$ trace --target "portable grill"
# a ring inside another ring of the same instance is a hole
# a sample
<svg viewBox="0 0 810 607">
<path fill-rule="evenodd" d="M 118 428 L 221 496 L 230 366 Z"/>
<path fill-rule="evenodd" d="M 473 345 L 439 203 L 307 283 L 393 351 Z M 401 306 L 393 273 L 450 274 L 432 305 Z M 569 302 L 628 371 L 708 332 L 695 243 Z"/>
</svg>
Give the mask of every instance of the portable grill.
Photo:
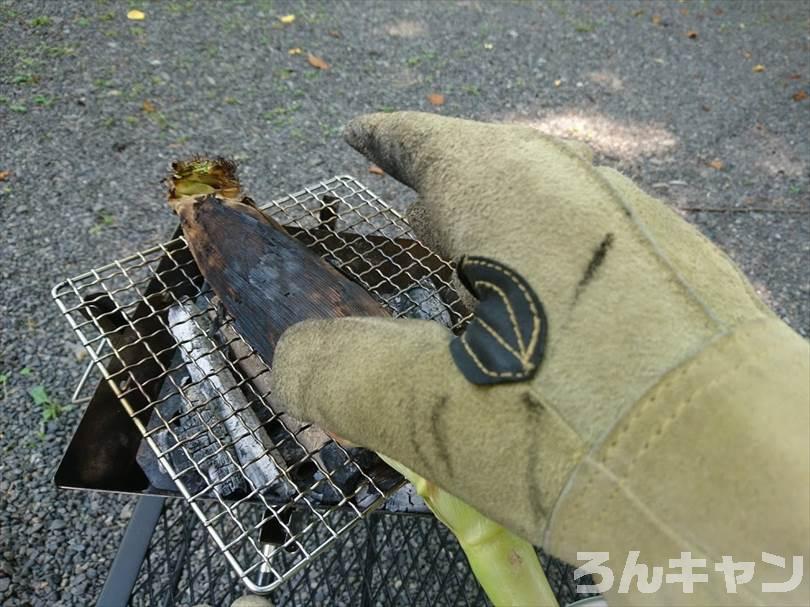
<svg viewBox="0 0 810 607">
<path fill-rule="evenodd" d="M 379 467 L 369 467 L 362 457 L 332 442 L 329 448 L 340 455 L 329 464 L 302 440 L 303 428 L 272 408 L 268 392 L 257 389 L 257 377 L 270 371 L 264 362 L 247 374 L 244 359 L 260 360 L 238 334 L 225 341 L 210 334 L 210 320 L 220 315 L 179 231 L 172 240 L 56 284 L 52 295 L 91 358 L 90 369 L 95 367 L 106 380 L 99 384 L 58 470 L 56 483 L 64 487 L 165 495 L 181 494 L 242 582 L 253 592 L 266 593 L 284 582 L 402 487 L 404 480 Z M 289 232 L 375 296 L 396 315 L 435 319 L 457 332 L 469 319 L 451 283 L 452 266 L 416 240 L 401 215 L 351 176 L 338 176 L 271 202 L 261 208 L 287 228 Z M 236 383 L 221 387 L 216 397 L 231 403 L 238 390 L 261 420 L 260 424 L 274 426 L 273 448 L 266 450 L 280 474 L 270 487 L 258 487 L 250 481 L 246 463 L 231 455 L 235 443 L 261 430 L 244 422 L 246 411 L 234 409 L 224 419 L 212 418 L 201 404 L 190 397 L 191 383 L 179 378 L 186 364 L 176 353 L 185 345 L 177 340 L 168 321 L 168 309 L 194 299 L 200 311 L 193 319 Z M 211 473 L 211 463 L 226 457 L 233 472 L 223 479 Z M 223 430 L 223 424 L 241 422 L 245 435 L 234 437 Z M 224 487 L 231 481 L 247 488 L 238 495 L 225 495 Z M 186 409 L 166 409 L 171 399 L 185 399 Z M 358 479 L 349 491 L 338 479 L 348 475 Z M 407 508 L 422 508 L 409 495 Z M 105 306 L 87 306 L 103 299 Z M 120 322 L 110 329 L 111 318 Z"/>
</svg>

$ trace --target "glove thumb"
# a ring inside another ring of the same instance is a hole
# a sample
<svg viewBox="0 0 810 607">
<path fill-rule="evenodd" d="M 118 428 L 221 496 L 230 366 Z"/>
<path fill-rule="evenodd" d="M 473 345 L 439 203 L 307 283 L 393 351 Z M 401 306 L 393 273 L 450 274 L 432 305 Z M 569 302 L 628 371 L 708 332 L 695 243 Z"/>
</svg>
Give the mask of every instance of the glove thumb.
<svg viewBox="0 0 810 607">
<path fill-rule="evenodd" d="M 426 380 L 442 376 L 445 382 L 458 375 L 449 351 L 452 334 L 438 323 L 418 320 L 400 320 L 366 317 L 306 321 L 296 324 L 283 334 L 274 355 L 272 400 L 282 409 L 303 420 L 312 421 L 358 445 L 384 452 L 393 444 L 401 444 L 401 432 L 418 432 L 420 424 L 429 423 L 430 413 L 422 410 L 436 401 L 440 389 L 446 394 L 447 386 Z M 391 453 L 395 457 L 404 455 Z"/>
<path fill-rule="evenodd" d="M 273 399 L 280 408 L 304 420 L 312 421 L 356 444 L 388 456 L 477 508 L 480 512 L 536 542 L 540 540 L 556 497 L 573 465 L 582 457 L 581 442 L 554 410 L 533 396 L 524 382 L 484 386 L 471 384 L 456 367 L 449 347 L 454 335 L 436 322 L 365 317 L 304 321 L 286 330 L 275 351 L 273 374 Z M 542 445 L 555 446 L 541 458 Z M 509 496 L 509 508 L 503 508 L 503 495 Z"/>
</svg>

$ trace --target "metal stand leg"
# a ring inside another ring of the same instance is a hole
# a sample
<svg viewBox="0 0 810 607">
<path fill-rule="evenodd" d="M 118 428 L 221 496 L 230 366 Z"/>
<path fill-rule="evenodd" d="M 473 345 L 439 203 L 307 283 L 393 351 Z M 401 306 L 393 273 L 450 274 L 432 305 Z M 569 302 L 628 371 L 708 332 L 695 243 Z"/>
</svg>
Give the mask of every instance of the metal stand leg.
<svg viewBox="0 0 810 607">
<path fill-rule="evenodd" d="M 102 590 L 97 605 L 101 607 L 123 607 L 127 605 L 155 528 L 162 512 L 165 498 L 150 496 L 144 496 L 139 499 Z"/>
<path fill-rule="evenodd" d="M 373 565 L 376 558 L 378 558 L 375 546 L 375 535 L 379 519 L 379 515 L 373 514 L 366 520 L 367 537 L 366 542 L 366 551 L 364 559 L 364 572 L 361 583 L 362 584 L 361 607 L 370 607 L 373 603 L 371 593 L 371 586 L 373 574 Z"/>
</svg>

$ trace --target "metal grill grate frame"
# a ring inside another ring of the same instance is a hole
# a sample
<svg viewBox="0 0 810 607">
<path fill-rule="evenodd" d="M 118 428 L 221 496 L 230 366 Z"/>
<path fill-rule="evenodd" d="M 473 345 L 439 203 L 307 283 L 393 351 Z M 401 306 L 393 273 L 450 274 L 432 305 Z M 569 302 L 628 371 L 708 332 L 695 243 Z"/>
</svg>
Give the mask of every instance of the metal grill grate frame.
<svg viewBox="0 0 810 607">
<path fill-rule="evenodd" d="M 381 486 L 341 447 L 345 466 L 355 466 L 363 479 L 349 495 L 334 481 L 335 469 L 328 469 L 299 441 L 298 433 L 288 429 L 270 403 L 269 394 L 259 392 L 233 358 L 230 341 L 210 340 L 211 350 L 223 353 L 228 369 L 238 380 L 233 390 L 241 390 L 256 407 L 264 408 L 267 421 L 279 423 L 301 454 L 301 461 L 287 462 L 269 452 L 284 482 L 295 491 L 281 502 L 266 497 L 268 488 L 252 486 L 241 463 L 230 454 L 215 425 L 199 411 L 205 402 L 168 420 L 161 415 L 160 405 L 173 395 L 186 395 L 188 385 L 177 382 L 173 374 L 186 363 L 172 364 L 172 354 L 180 344 L 171 336 L 166 310 L 189 296 L 198 297 L 210 294 L 197 269 L 182 236 L 58 283 L 51 292 L 58 306 L 100 372 L 151 449 L 238 578 L 251 592 L 266 593 L 277 587 L 384 502 L 398 486 Z M 413 296 L 413 286 L 431 284 L 444 304 L 443 321 L 457 332 L 468 320 L 451 281 L 452 266 L 418 243 L 401 214 L 352 176 L 338 176 L 269 202 L 261 208 L 391 309 L 397 303 L 394 316 L 437 317 L 435 302 Z M 227 455 L 251 490 L 238 500 L 224 499 L 216 489 L 227 479 L 212 479 L 206 472 L 206 461 L 217 455 Z M 183 415 L 193 415 L 217 445 L 216 453 L 196 459 L 191 440 L 179 436 L 172 427 Z M 323 479 L 304 487 L 294 470 L 305 463 L 318 467 Z M 89 312 L 84 299 L 99 292 L 111 300 L 115 309 Z M 336 504 L 323 505 L 313 494 L 323 482 L 340 496 Z M 132 341 L 116 343 L 118 333 L 107 325 L 112 316 L 123 318 Z M 261 540 L 261 532 L 268 524 L 283 530 L 284 540 L 271 546 Z M 178 470 L 169 458 L 172 450 L 181 449 L 191 466 Z M 183 479 L 192 472 L 205 479 L 205 488 L 194 492 Z M 164 450 L 155 439 L 158 432 L 171 432 L 176 445 Z M 366 493 L 361 505 L 356 498 L 361 489 Z M 199 316 L 215 314 L 210 305 Z M 298 519 L 308 521 L 302 527 L 292 524 Z M 257 503 L 264 516 L 256 517 Z M 229 390 L 218 395 L 227 399 Z M 270 372 L 266 364 L 260 373 Z"/>
</svg>

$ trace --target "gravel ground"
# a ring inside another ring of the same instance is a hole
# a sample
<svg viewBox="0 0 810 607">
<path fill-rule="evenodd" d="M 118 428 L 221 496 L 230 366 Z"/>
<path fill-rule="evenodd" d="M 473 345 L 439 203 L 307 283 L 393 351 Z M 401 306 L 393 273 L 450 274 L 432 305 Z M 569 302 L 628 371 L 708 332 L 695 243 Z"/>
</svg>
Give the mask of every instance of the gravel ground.
<svg viewBox="0 0 810 607">
<path fill-rule="evenodd" d="M 81 411 L 67 411 L 43 426 L 42 411 L 55 408 L 34 403 L 26 391 L 41 384 L 52 402 L 66 403 L 83 368 L 77 344 L 49 297 L 55 282 L 162 240 L 176 223 L 162 200 L 160 181 L 171 159 L 202 151 L 228 155 L 240 161 L 243 180 L 259 201 L 337 173 L 353 173 L 401 207 L 413 197 L 389 178 L 368 174 L 368 163 L 340 142 L 340 128 L 352 116 L 372 110 L 417 109 L 495 121 L 516 121 L 591 142 L 603 162 L 619 168 L 692 220 L 739 263 L 777 312 L 806 337 L 810 331 L 809 119 L 810 95 L 810 4 L 792 1 L 643 3 L 631 2 L 389 2 L 339 3 L 264 1 L 221 4 L 186 1 L 152 3 L 63 0 L 0 1 L 0 171 L 9 173 L 0 184 L 0 361 L 2 410 L 0 474 L 0 603 L 7 605 L 85 605 L 96 596 L 133 507 L 131 498 L 58 491 L 51 476 Z M 332 65 L 320 71 L 306 63 L 309 51 Z M 138 6 L 146 15 L 143 21 L 127 20 L 127 11 Z M 443 93 L 445 105 L 433 107 L 425 96 Z M 279 16 L 296 14 L 293 24 L 281 24 Z"/>
</svg>

